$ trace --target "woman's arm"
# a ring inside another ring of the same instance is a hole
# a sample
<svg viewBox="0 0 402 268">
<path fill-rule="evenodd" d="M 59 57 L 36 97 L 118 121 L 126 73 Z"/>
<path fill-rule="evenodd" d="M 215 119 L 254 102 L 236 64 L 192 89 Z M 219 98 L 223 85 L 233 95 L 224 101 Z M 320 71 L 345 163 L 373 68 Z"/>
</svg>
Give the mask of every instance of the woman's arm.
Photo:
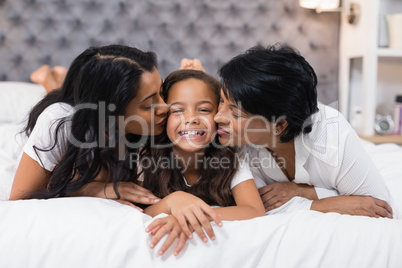
<svg viewBox="0 0 402 268">
<path fill-rule="evenodd" d="M 136 208 L 142 211 L 143 210 L 132 203 L 153 204 L 160 200 L 149 191 L 142 187 L 132 182 L 120 182 L 118 188 L 120 195 L 120 199 L 118 199 L 113 187 L 113 183 L 105 183 L 107 176 L 107 171 L 102 170 L 96 179 L 92 182 L 85 185 L 78 191 L 69 195 L 70 196 L 87 196 L 103 198 L 116 199 L 116 201 Z M 45 189 L 49 179 L 51 172 L 43 168 L 40 164 L 25 153 L 23 153 L 15 175 L 10 195 L 9 200 L 27 199 L 31 193 Z"/>
<path fill-rule="evenodd" d="M 24 199 L 28 198 L 30 194 L 39 190 L 46 188 L 47 183 L 50 176 L 51 172 L 45 169 L 37 162 L 25 153 L 23 153 L 15 175 L 10 195 L 9 200 L 15 200 Z"/>
<path fill-rule="evenodd" d="M 392 209 L 387 202 L 379 199 L 374 198 L 370 196 L 339 196 L 335 197 L 331 197 L 318 200 L 314 201 L 311 206 L 311 210 L 315 210 L 321 212 L 336 212 L 342 214 L 356 215 L 374 217 L 378 218 L 381 217 L 393 218 Z"/>
<path fill-rule="evenodd" d="M 83 196 L 103 198 L 108 199 L 112 199 L 118 202 L 135 208 L 141 211 L 144 211 L 139 207 L 132 203 L 152 205 L 160 201 L 160 199 L 154 195 L 148 190 L 133 182 L 119 182 L 117 187 L 120 195 L 119 199 L 114 189 L 114 186 L 112 182 L 106 183 L 108 176 L 107 170 L 103 168 L 96 178 L 91 182 L 86 184 L 79 190 L 73 193 L 70 193 L 69 196 Z"/>
<path fill-rule="evenodd" d="M 287 202 L 294 197 L 299 196 L 311 200 L 317 200 L 318 198 L 315 187 L 305 184 L 299 184 L 292 182 L 276 182 L 260 188 L 258 190 L 266 211 L 270 211 L 281 206 Z"/>
</svg>

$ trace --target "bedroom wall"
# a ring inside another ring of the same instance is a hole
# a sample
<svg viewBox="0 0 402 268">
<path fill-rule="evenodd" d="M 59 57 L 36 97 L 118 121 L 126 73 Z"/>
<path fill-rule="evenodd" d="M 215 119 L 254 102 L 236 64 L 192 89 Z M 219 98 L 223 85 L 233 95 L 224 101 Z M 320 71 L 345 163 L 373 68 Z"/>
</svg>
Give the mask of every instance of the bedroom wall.
<svg viewBox="0 0 402 268">
<path fill-rule="evenodd" d="M 155 51 L 158 55 L 160 72 L 163 78 L 170 72 L 178 68 L 181 57 L 200 57 L 208 72 L 215 75 L 220 65 L 237 54 L 256 44 L 268 45 L 279 42 L 286 43 L 297 48 L 315 68 L 319 80 L 318 93 L 319 99 L 326 104 L 338 100 L 337 85 L 338 57 L 339 13 L 319 13 L 299 7 L 298 0 L 245 0 L 176 0 L 172 1 L 162 0 L 122 0 L 118 1 L 94 0 L 0 0 L 0 81 L 29 81 L 29 74 L 42 64 L 69 66 L 72 60 L 88 46 L 118 43 L 137 47 L 141 49 Z"/>
</svg>

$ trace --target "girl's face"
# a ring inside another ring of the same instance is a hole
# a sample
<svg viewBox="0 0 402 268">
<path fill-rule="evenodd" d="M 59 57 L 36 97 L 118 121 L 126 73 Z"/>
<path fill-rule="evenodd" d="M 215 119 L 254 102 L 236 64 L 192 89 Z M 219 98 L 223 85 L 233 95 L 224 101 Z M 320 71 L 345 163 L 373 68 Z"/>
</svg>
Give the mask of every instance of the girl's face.
<svg viewBox="0 0 402 268">
<path fill-rule="evenodd" d="M 273 136 L 272 132 L 274 128 L 275 124 L 270 122 L 264 117 L 251 114 L 243 110 L 235 103 L 227 99 L 226 98 L 222 90 L 221 92 L 219 110 L 215 117 L 215 121 L 218 125 L 218 130 L 219 140 L 222 145 L 229 146 L 238 146 L 252 144 L 260 145 L 269 147 L 273 140 Z"/>
<path fill-rule="evenodd" d="M 126 108 L 124 116 L 126 133 L 141 135 L 158 135 L 162 133 L 165 127 L 167 119 L 168 108 L 161 95 L 162 80 L 158 71 L 155 67 L 152 72 L 144 72 L 141 77 L 139 90 L 135 98 L 130 101 Z"/>
<path fill-rule="evenodd" d="M 206 146 L 212 142 L 216 134 L 216 124 L 214 121 L 214 116 L 217 112 L 218 98 L 214 92 L 204 82 L 197 79 L 188 79 L 174 84 L 170 89 L 168 94 L 167 103 L 170 107 L 169 117 L 167 123 L 167 134 L 175 149 L 180 149 L 186 152 L 194 152 L 203 151 Z"/>
</svg>

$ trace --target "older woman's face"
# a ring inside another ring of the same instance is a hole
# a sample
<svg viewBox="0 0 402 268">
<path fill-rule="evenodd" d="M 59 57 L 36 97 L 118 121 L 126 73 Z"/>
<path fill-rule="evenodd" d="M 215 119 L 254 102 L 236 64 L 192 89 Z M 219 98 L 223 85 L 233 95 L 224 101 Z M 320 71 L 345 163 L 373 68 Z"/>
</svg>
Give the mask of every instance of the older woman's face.
<svg viewBox="0 0 402 268">
<path fill-rule="evenodd" d="M 274 123 L 268 122 L 268 120 L 261 116 L 250 114 L 243 110 L 241 106 L 227 99 L 223 93 L 223 90 L 221 93 L 218 113 L 215 115 L 214 119 L 218 126 L 218 130 L 219 140 L 222 145 L 229 146 L 238 146 L 252 144 L 269 147 L 273 140 L 273 136 L 272 132 L 274 128 Z"/>
</svg>

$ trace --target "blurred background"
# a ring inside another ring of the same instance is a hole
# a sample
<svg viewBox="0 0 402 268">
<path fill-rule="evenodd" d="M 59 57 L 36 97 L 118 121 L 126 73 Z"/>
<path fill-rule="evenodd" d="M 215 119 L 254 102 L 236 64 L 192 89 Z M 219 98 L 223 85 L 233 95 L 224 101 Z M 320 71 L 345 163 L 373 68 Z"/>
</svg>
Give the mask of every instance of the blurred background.
<svg viewBox="0 0 402 268">
<path fill-rule="evenodd" d="M 177 69 L 183 57 L 198 58 L 202 61 L 208 73 L 217 76 L 217 71 L 220 66 L 234 56 L 257 44 L 265 46 L 269 44 L 285 43 L 294 47 L 308 60 L 318 74 L 318 99 L 327 104 L 338 100 L 338 70 L 340 14 L 335 12 L 327 12 L 317 13 L 313 10 L 300 7 L 298 0 L 178 0 L 124 0 L 118 1 L 96 0 L 0 0 L 0 81 L 29 81 L 30 73 L 43 64 L 68 66 L 77 55 L 90 46 L 113 44 L 123 44 L 157 52 L 159 68 L 162 77 Z"/>
</svg>

